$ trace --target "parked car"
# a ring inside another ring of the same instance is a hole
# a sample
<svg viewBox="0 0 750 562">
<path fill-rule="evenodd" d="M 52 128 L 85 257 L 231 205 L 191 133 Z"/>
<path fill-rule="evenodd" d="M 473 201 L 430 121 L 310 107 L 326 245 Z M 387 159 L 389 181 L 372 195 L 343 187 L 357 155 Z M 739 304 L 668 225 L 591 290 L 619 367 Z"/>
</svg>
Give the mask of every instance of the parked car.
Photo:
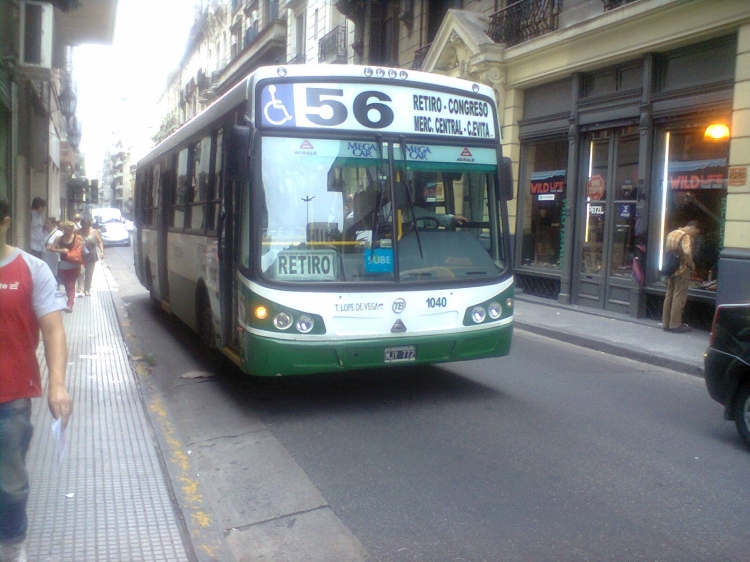
<svg viewBox="0 0 750 562">
<path fill-rule="evenodd" d="M 725 419 L 734 421 L 740 435 L 747 445 L 750 446 L 750 303 L 745 304 L 730 304 L 718 306 L 714 315 L 709 344 L 704 361 L 705 379 L 709 395 L 716 401 L 725 406 Z"/>
<path fill-rule="evenodd" d="M 115 221 L 122 222 L 122 214 L 120 208 L 104 207 L 102 208 L 93 208 L 90 212 L 93 221 L 101 224 Z"/>
<path fill-rule="evenodd" d="M 131 246 L 131 240 L 130 233 L 122 222 L 117 220 L 99 224 L 99 229 L 102 240 L 104 246 L 111 246 L 120 245 Z"/>
</svg>

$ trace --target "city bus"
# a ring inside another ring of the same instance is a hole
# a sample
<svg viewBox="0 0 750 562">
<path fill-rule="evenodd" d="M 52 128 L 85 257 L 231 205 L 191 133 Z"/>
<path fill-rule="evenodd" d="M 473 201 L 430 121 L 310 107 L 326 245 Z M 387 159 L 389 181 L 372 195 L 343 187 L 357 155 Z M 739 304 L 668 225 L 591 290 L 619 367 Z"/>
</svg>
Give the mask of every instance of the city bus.
<svg viewBox="0 0 750 562">
<path fill-rule="evenodd" d="M 501 356 L 509 353 L 513 326 L 513 291 L 507 206 L 513 195 L 510 160 L 502 156 L 495 96 L 490 86 L 418 71 L 349 65 L 293 65 L 259 68 L 157 146 L 136 165 L 135 271 L 155 304 L 193 328 L 201 345 L 219 349 L 250 375 L 279 376 L 458 361 Z"/>
</svg>

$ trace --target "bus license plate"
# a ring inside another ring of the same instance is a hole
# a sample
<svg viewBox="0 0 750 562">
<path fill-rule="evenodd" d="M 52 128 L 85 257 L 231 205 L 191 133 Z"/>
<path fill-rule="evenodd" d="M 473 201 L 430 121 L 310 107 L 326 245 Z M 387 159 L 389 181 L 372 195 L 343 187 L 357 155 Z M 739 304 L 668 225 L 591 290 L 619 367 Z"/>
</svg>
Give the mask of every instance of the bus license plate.
<svg viewBox="0 0 750 562">
<path fill-rule="evenodd" d="M 415 346 L 404 346 L 400 347 L 396 347 L 386 348 L 384 358 L 385 363 L 398 362 L 407 362 L 416 360 L 416 351 Z"/>
</svg>

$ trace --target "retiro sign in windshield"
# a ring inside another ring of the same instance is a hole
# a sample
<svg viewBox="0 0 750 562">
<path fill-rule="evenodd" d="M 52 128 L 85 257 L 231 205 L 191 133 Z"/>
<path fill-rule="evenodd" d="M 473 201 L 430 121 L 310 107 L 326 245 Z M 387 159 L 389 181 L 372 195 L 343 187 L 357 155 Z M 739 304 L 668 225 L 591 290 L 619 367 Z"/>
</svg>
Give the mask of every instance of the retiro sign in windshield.
<svg viewBox="0 0 750 562">
<path fill-rule="evenodd" d="M 496 118 L 490 102 L 485 98 L 454 93 L 432 92 L 419 88 L 378 84 L 287 83 L 271 84 L 262 85 L 259 112 L 261 125 L 266 127 L 301 128 L 334 128 L 346 130 L 366 130 L 489 139 L 497 138 Z"/>
</svg>

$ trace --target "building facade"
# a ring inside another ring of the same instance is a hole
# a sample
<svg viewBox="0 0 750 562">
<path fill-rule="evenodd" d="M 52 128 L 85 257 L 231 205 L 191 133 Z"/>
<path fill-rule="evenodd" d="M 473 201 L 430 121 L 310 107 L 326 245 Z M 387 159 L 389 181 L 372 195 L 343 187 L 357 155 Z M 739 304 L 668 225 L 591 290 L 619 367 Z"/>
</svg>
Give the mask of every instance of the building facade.
<svg viewBox="0 0 750 562">
<path fill-rule="evenodd" d="M 9 199 L 13 209 L 13 226 L 9 238 L 12 243 L 28 249 L 29 230 L 28 226 L 30 202 L 37 196 L 48 200 L 47 215 L 63 218 L 69 207 L 68 185 L 77 172 L 75 150 L 80 132 L 73 114 L 63 115 L 71 108 L 63 93 L 74 84 L 70 59 L 70 47 L 86 43 L 112 44 L 117 0 L 0 0 L 0 126 L 0 195 Z"/>
<path fill-rule="evenodd" d="M 153 141 L 158 143 L 205 108 L 256 68 L 266 65 L 290 64 L 346 63 L 351 61 L 353 51 L 347 48 L 347 20 L 328 0 L 210 0 L 198 6 L 185 53 L 179 67 L 170 75 L 166 89 L 160 101 L 162 121 Z"/>
</svg>

